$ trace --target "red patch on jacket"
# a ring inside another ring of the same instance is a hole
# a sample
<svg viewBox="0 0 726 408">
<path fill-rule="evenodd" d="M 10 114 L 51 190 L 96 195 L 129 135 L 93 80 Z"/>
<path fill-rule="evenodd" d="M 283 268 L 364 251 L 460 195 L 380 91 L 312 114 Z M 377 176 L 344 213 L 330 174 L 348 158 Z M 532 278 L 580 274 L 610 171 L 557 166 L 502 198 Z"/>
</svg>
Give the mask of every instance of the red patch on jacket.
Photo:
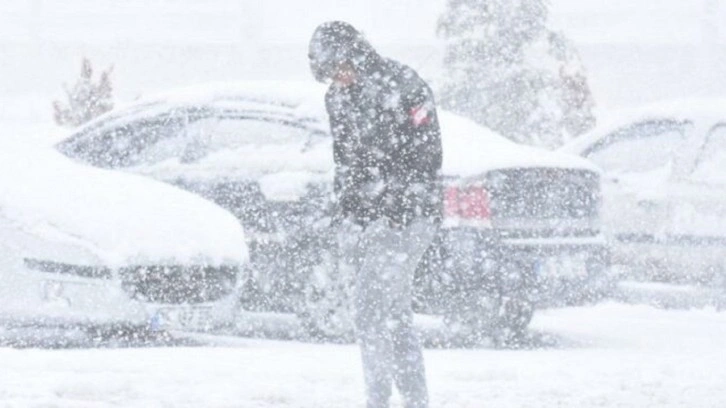
<svg viewBox="0 0 726 408">
<path fill-rule="evenodd" d="M 409 112 L 409 116 L 413 125 L 417 127 L 430 124 L 432 119 L 431 120 L 430 111 L 424 106 L 419 106 L 417 107 L 411 108 Z"/>
</svg>

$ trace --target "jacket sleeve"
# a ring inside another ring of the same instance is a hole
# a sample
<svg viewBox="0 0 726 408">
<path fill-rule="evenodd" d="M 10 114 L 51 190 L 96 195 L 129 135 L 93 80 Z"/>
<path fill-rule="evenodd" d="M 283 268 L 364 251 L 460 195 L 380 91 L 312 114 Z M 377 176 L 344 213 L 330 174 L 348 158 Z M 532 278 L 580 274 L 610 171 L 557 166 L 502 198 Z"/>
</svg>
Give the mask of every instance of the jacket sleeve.
<svg viewBox="0 0 726 408">
<path fill-rule="evenodd" d="M 412 182 L 425 182 L 430 181 L 437 176 L 441 169 L 442 163 L 442 154 L 441 135 L 434 97 L 432 91 L 426 83 L 416 76 L 412 81 L 412 85 L 402 97 L 403 121 L 400 125 L 399 134 L 403 135 L 400 151 L 400 158 L 404 163 L 403 167 L 410 171 L 409 177 L 413 177 Z"/>
<path fill-rule="evenodd" d="M 398 223 L 405 225 L 414 217 L 430 217 L 437 221 L 441 221 L 441 183 L 442 151 L 441 134 L 433 94 L 427 84 L 413 73 L 402 89 L 399 110 L 397 131 L 398 145 L 394 150 L 395 156 L 393 172 L 397 180 L 394 189 L 399 191 L 392 191 L 393 202 L 389 203 L 388 216 Z"/>
<path fill-rule="evenodd" d="M 337 204 L 335 217 L 338 219 L 358 216 L 363 212 L 364 202 L 360 196 L 361 187 L 365 180 L 363 176 L 365 173 L 361 168 L 359 149 L 356 139 L 355 129 L 349 121 L 348 116 L 344 114 L 342 104 L 338 101 L 334 90 L 329 89 L 325 99 L 327 113 L 329 117 L 330 129 L 333 139 L 333 156 L 335 164 L 334 191 Z"/>
<path fill-rule="evenodd" d="M 329 117 L 330 130 L 333 137 L 333 155 L 336 166 L 348 166 L 352 164 L 352 151 L 354 147 L 352 145 L 352 130 L 342 114 L 340 104 L 336 102 L 333 91 L 329 90 L 326 95 L 325 100 L 326 109 Z"/>
</svg>

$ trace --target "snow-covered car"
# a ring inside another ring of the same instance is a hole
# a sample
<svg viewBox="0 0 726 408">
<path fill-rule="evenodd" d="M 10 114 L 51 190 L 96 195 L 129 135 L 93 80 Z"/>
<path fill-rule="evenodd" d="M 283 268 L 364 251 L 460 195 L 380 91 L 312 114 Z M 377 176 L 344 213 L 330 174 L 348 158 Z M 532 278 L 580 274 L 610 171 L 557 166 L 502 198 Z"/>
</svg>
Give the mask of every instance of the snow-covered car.
<svg viewBox="0 0 726 408">
<path fill-rule="evenodd" d="M 563 147 L 564 151 L 588 158 L 603 169 L 603 227 L 612 239 L 613 262 L 621 265 L 628 276 L 638 279 L 711 284 L 724 278 L 726 271 L 726 100 L 693 99 L 661 102 L 615 114 L 596 129 Z"/>
<path fill-rule="evenodd" d="M 236 291 L 248 257 L 243 230 L 233 215 L 209 201 L 175 187 L 143 177 L 96 168 L 74 162 L 50 147 L 27 146 L 7 143 L 0 148 L 0 297 L 0 319 L 10 324 L 55 325 L 75 325 L 87 327 L 126 327 L 156 329 L 204 329 L 231 322 L 236 312 Z"/>
<path fill-rule="evenodd" d="M 233 83 L 188 88 L 148 98 L 100 117 L 56 145 L 65 155 L 93 165 L 146 175 L 199 193 L 233 212 L 247 231 L 255 280 L 248 291 L 249 307 L 318 316 L 312 326 L 319 328 L 323 319 L 311 310 L 313 303 L 340 299 L 316 288 L 328 286 L 328 273 L 318 273 L 330 244 L 329 221 L 333 171 L 332 142 L 323 105 L 324 88 L 314 84 L 277 82 Z M 601 276 L 608 254 L 599 230 L 599 170 L 579 157 L 518 145 L 468 120 L 446 112 L 440 112 L 444 149 L 445 227 L 418 270 L 418 311 L 445 314 L 453 320 L 523 329 L 532 317 L 534 293 L 574 293 L 573 287 Z"/>
</svg>

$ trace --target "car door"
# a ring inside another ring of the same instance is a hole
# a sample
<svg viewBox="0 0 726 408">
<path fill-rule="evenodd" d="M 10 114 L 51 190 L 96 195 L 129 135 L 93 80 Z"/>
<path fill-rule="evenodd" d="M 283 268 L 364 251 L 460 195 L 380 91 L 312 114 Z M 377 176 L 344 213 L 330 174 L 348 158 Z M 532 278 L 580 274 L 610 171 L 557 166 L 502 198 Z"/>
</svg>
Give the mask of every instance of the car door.
<svg viewBox="0 0 726 408">
<path fill-rule="evenodd" d="M 668 235 L 675 247 L 672 256 L 682 259 L 682 263 L 690 267 L 683 271 L 696 279 L 705 276 L 709 271 L 726 269 L 726 121 L 712 126 L 701 140 L 701 144 L 692 166 L 692 171 L 677 179 L 671 190 L 672 217 L 668 230 Z"/>
<path fill-rule="evenodd" d="M 326 184 L 332 164 L 331 140 L 328 135 L 290 119 L 265 115 L 260 112 L 232 112 L 215 115 L 190 121 L 173 137 L 168 137 L 149 146 L 135 158 L 140 164 L 132 170 L 180 185 L 207 197 L 233 212 L 247 224 L 252 223 L 266 223 L 258 212 L 265 201 L 268 206 L 300 201 L 309 191 L 311 185 Z M 281 222 L 285 217 L 281 214 L 276 220 Z M 255 224 L 261 230 L 269 229 Z M 254 211 L 247 215 L 251 207 Z"/>
<path fill-rule="evenodd" d="M 193 123 L 185 128 L 185 135 L 188 142 L 175 171 L 185 179 L 183 187 L 199 193 L 231 211 L 243 224 L 247 236 L 255 284 L 264 294 L 265 300 L 259 300 L 273 310 L 289 312 L 294 303 L 298 301 L 300 279 L 306 276 L 320 257 L 320 250 L 326 242 L 321 230 L 325 230 L 330 221 L 326 219 L 332 182 L 332 140 L 328 134 L 307 126 L 294 118 L 256 112 L 235 111 Z"/>
<path fill-rule="evenodd" d="M 649 263 L 662 256 L 658 253 L 669 218 L 668 196 L 676 153 L 684 142 L 690 125 L 685 122 L 666 119 L 647 120 L 624 126 L 610 133 L 588 148 L 583 155 L 599 165 L 604 171 L 602 182 L 602 213 L 603 228 L 613 240 L 615 261 L 620 261 L 632 264 Z"/>
</svg>

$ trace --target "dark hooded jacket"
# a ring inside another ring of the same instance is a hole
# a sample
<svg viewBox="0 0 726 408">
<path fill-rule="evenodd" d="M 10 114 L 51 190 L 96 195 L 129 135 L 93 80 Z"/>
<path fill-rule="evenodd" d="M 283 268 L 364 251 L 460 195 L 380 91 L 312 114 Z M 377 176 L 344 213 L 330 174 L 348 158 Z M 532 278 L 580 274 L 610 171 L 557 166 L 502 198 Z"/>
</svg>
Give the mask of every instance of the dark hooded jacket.
<svg viewBox="0 0 726 408">
<path fill-rule="evenodd" d="M 435 222 L 441 221 L 441 203 L 440 172 L 442 161 L 442 150 L 439 125 L 434 99 L 430 88 L 413 69 L 392 60 L 383 58 L 369 47 L 358 60 L 353 61 L 357 74 L 355 82 L 347 86 L 332 84 L 327 92 L 325 101 L 334 140 L 334 159 L 336 164 L 335 187 L 340 216 L 347 217 L 364 226 L 384 216 L 395 226 L 406 226 L 415 218 L 425 217 Z"/>
</svg>

